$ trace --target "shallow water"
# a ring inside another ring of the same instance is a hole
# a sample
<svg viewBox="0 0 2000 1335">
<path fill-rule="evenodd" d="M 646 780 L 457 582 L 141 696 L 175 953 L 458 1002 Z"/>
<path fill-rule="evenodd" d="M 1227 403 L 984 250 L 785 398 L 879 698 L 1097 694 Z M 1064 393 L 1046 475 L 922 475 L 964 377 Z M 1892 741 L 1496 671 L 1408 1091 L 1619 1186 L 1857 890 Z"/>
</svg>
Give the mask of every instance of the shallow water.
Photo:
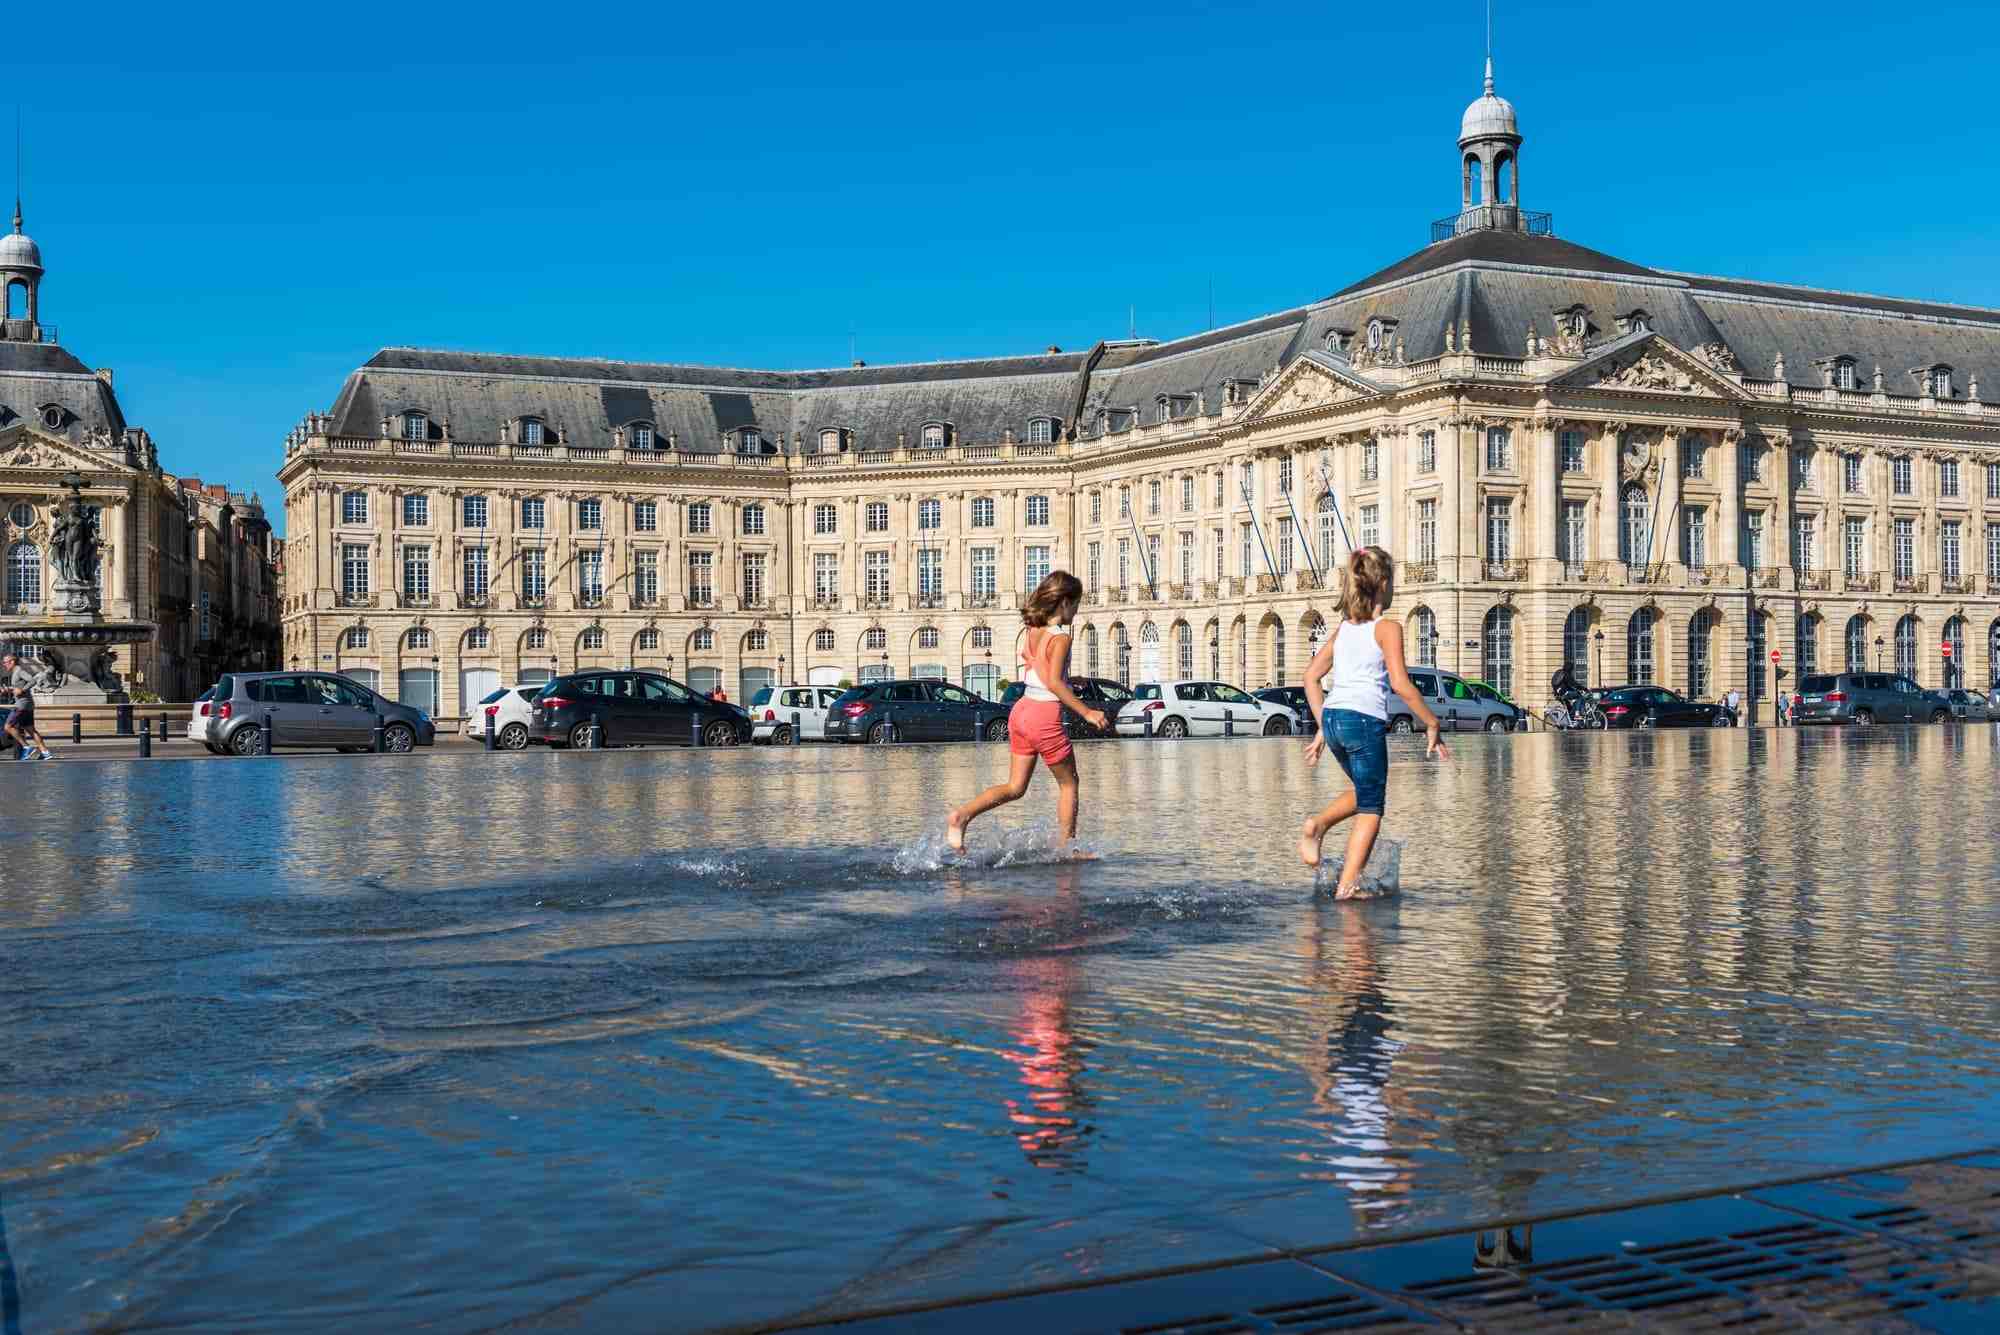
<svg viewBox="0 0 2000 1335">
<path fill-rule="evenodd" d="M 1002 775 L 1002 747 L 434 757 L 36 766 L 9 789 L 0 908 L 0 1293 L 10 1334 L 130 1325 L 477 1329 L 533 1317 L 594 1329 L 694 1329 L 1079 1278 L 2000 1143 L 1994 782 L 2000 730 L 1984 727 L 1835 733 L 1683 733 L 1455 738 L 1449 763 L 1394 750 L 1386 834 L 1403 841 L 1396 895 L 1335 905 L 1291 852 L 1299 820 L 1340 782 L 1291 744 L 1257 741 L 1084 746 L 1086 844 L 1099 861 L 1055 860 L 1045 851 L 1052 789 L 975 826 L 971 858 L 949 856 L 938 837 L 946 802 Z"/>
</svg>

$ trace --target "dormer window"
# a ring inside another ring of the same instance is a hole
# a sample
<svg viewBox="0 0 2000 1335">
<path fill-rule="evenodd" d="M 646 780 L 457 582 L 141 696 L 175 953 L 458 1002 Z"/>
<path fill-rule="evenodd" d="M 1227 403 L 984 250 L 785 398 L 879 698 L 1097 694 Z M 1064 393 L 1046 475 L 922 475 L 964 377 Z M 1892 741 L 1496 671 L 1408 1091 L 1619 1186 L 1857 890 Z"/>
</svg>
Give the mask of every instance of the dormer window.
<svg viewBox="0 0 2000 1335">
<path fill-rule="evenodd" d="M 920 441 L 924 449 L 941 449 L 946 446 L 948 439 L 948 431 L 946 425 L 941 423 L 927 423 L 921 428 Z"/>
<path fill-rule="evenodd" d="M 1030 444 L 1046 444 L 1053 443 L 1055 438 L 1056 419 L 1048 417 L 1038 417 L 1030 420 L 1028 438 Z"/>
<path fill-rule="evenodd" d="M 1579 304 L 1553 313 L 1558 334 L 1575 339 L 1582 339 L 1588 336 L 1591 326 L 1588 308 Z"/>
<path fill-rule="evenodd" d="M 843 430 L 836 428 L 827 428 L 821 430 L 819 434 L 819 451 L 823 454 L 836 454 L 842 451 L 843 445 Z"/>
<path fill-rule="evenodd" d="M 1326 351 L 1331 354 L 1339 356 L 1345 355 L 1347 341 L 1351 335 L 1351 331 L 1339 329 L 1329 329 L 1324 337 L 1323 344 Z"/>
<path fill-rule="evenodd" d="M 1832 382 L 1834 387 L 1840 390 L 1851 391 L 1856 389 L 1856 363 L 1852 357 L 1841 356 L 1834 359 L 1832 365 Z"/>
<path fill-rule="evenodd" d="M 1369 320 L 1366 329 L 1367 345 L 1370 351 L 1379 351 L 1383 346 L 1386 340 L 1386 333 L 1384 323 L 1379 319 Z"/>
<path fill-rule="evenodd" d="M 657 436 L 653 425 L 645 422 L 637 422 L 632 424 L 629 430 L 629 448 L 634 451 L 651 452 L 656 448 Z"/>
<path fill-rule="evenodd" d="M 409 411 L 402 414 L 402 436 L 405 441 L 425 441 L 429 439 L 429 422 L 426 414 L 418 411 Z"/>
<path fill-rule="evenodd" d="M 1101 430 L 1107 433 L 1119 433 L 1130 429 L 1136 423 L 1137 411 L 1133 409 L 1116 409 L 1109 408 L 1100 410 L 1099 418 Z"/>
<path fill-rule="evenodd" d="M 50 404 L 42 407 L 40 411 L 40 417 L 43 424 L 50 429 L 59 430 L 63 428 L 69 419 L 68 412 L 59 404 Z"/>
<path fill-rule="evenodd" d="M 1949 399 L 1953 397 L 1953 370 L 1948 366 L 1939 365 L 1931 368 L 1925 373 L 1925 387 L 1927 395 L 1940 399 Z"/>
<path fill-rule="evenodd" d="M 763 437 L 760 429 L 753 427 L 745 427 L 740 429 L 737 435 L 737 452 L 746 455 L 754 455 L 763 453 L 764 449 Z"/>
<path fill-rule="evenodd" d="M 1641 308 L 1617 317 L 1617 326 L 1621 336 L 1652 332 L 1652 317 Z"/>
<path fill-rule="evenodd" d="M 1258 382 L 1250 379 L 1237 378 L 1224 381 L 1224 400 L 1226 404 L 1239 406 L 1247 402 L 1256 390 Z"/>
<path fill-rule="evenodd" d="M 545 425 L 539 418 L 525 417 L 519 420 L 519 441 L 521 445 L 538 447 L 545 443 Z"/>
</svg>

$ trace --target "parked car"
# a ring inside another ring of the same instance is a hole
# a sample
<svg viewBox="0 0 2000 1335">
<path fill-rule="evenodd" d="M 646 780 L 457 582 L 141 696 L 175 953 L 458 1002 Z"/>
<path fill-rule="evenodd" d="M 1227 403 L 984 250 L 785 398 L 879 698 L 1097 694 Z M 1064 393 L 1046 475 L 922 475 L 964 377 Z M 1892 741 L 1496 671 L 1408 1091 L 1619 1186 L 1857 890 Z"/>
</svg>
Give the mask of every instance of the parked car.
<svg viewBox="0 0 2000 1335">
<path fill-rule="evenodd" d="M 1294 713 L 1288 705 L 1258 699 L 1238 688 L 1220 682 L 1180 681 L 1139 684 L 1132 699 L 1123 705 L 1113 722 L 1120 737 L 1146 736 L 1148 716 L 1152 721 L 1152 735 L 1167 738 L 1225 735 L 1228 730 L 1240 735 L 1288 735 L 1294 731 Z"/>
<path fill-rule="evenodd" d="M 1091 677 L 1071 677 L 1067 680 L 1071 689 L 1083 703 L 1100 710 L 1114 720 L 1122 706 L 1133 698 L 1132 690 L 1116 680 Z M 1065 707 L 1061 710 L 1066 733 L 1073 739 L 1102 739 L 1116 737 L 1115 729 L 1100 732 Z M 1017 681 L 1010 685 L 1000 697 L 999 702 L 1010 714 L 1014 705 L 1025 695 L 1025 682 Z"/>
<path fill-rule="evenodd" d="M 793 720 L 796 715 L 799 740 L 823 740 L 827 713 L 846 688 L 835 686 L 791 685 L 780 687 L 765 687 L 758 690 L 750 703 L 753 741 L 761 743 L 790 744 L 793 739 Z"/>
<path fill-rule="evenodd" d="M 990 740 L 1005 741 L 1007 734 L 1007 709 L 1000 701 L 986 700 L 961 687 L 937 679 L 876 681 L 852 688 L 841 695 L 827 715 L 824 732 L 826 740 L 878 742 L 885 741 L 963 741 L 978 735 Z"/>
<path fill-rule="evenodd" d="M 1654 685 L 1628 685 L 1603 690 L 1595 693 L 1606 718 L 1606 727 L 1613 729 L 1643 727 L 1735 727 L 1738 718 L 1726 705 L 1693 701 L 1668 689 Z"/>
<path fill-rule="evenodd" d="M 259 730 L 268 717 L 277 748 L 330 748 L 348 751 L 369 750 L 379 719 L 385 748 L 395 753 L 435 744 L 435 723 L 423 709 L 389 701 L 346 676 L 315 672 L 260 672 L 225 674 L 197 709 L 197 715 L 206 725 L 198 739 L 222 754 L 257 755 L 264 743 Z"/>
<path fill-rule="evenodd" d="M 542 682 L 499 688 L 486 695 L 468 712 L 463 730 L 463 737 L 483 743 L 488 719 L 492 720 L 496 749 L 521 750 L 526 748 L 533 717 L 532 702 L 545 687 Z"/>
<path fill-rule="evenodd" d="M 1294 732 L 1309 733 L 1316 727 L 1303 685 L 1302 686 L 1267 687 L 1251 693 L 1256 699 L 1284 705 L 1292 711 L 1294 718 Z"/>
<path fill-rule="evenodd" d="M 212 754 L 221 754 L 220 748 L 208 740 L 208 719 L 210 712 L 210 705 L 215 695 L 215 687 L 211 687 L 195 698 L 186 730 L 186 736 L 189 740 L 202 743 Z"/>
<path fill-rule="evenodd" d="M 598 746 L 628 746 L 649 744 L 694 745 L 717 747 L 747 743 L 752 733 L 749 715 L 741 706 L 699 695 L 684 684 L 656 672 L 626 670 L 574 673 L 549 681 L 534 701 L 528 740 L 558 749 L 590 745 L 590 729 L 596 725 Z"/>
<path fill-rule="evenodd" d="M 1875 671 L 1808 675 L 1801 680 L 1797 723 L 1804 724 L 1850 723 L 1864 725 L 1899 722 L 1942 722 L 1952 716 L 1951 702 L 1941 693 L 1926 691 L 1906 676 Z"/>
<path fill-rule="evenodd" d="M 1406 669 L 1413 686 L 1438 718 L 1443 731 L 1478 731 L 1501 732 L 1527 729 L 1527 711 L 1503 699 L 1494 688 L 1433 667 L 1411 667 Z M 1418 730 L 1416 718 L 1399 696 L 1390 694 L 1388 724 L 1391 731 L 1407 733 Z"/>
<path fill-rule="evenodd" d="M 1989 721 L 1995 716 L 1986 696 L 1982 693 L 1957 689 L 1942 692 L 1949 703 L 1954 717 L 1964 722 L 1980 722 Z"/>
</svg>

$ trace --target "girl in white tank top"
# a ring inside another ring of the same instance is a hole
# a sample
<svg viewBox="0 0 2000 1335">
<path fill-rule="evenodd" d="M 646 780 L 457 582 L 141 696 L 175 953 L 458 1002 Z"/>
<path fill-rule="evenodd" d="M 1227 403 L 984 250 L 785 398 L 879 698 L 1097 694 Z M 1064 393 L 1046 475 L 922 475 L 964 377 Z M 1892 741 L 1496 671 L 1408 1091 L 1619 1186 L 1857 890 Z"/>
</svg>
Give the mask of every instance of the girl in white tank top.
<svg viewBox="0 0 2000 1335">
<path fill-rule="evenodd" d="M 1427 755 L 1445 756 L 1437 720 L 1408 678 L 1404 661 L 1402 627 L 1383 617 L 1393 598 L 1393 559 L 1380 547 L 1355 549 L 1349 560 L 1341 602 L 1345 619 L 1317 651 L 1307 669 L 1305 690 L 1321 722 L 1308 748 L 1309 763 L 1316 764 L 1321 754 L 1332 754 L 1354 786 L 1306 821 L 1297 846 L 1302 862 L 1317 868 L 1324 836 L 1333 825 L 1352 819 L 1336 897 L 1343 899 L 1354 896 L 1379 832 L 1385 808 L 1388 765 L 1386 734 L 1391 690 L 1402 699 L 1427 730 Z M 1333 683 L 1323 691 L 1321 681 L 1330 674 Z"/>
</svg>

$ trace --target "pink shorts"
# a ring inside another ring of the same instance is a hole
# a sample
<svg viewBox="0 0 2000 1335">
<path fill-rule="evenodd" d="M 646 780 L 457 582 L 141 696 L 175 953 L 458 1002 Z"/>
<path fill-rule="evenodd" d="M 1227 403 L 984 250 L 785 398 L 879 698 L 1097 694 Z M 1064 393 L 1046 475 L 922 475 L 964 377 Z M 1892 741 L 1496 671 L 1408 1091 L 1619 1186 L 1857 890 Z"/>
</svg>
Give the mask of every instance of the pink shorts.
<svg viewBox="0 0 2000 1335">
<path fill-rule="evenodd" d="M 1070 758 L 1072 747 L 1062 722 L 1062 707 L 1059 702 L 1022 698 L 1015 703 L 1009 715 L 1008 729 L 1010 752 L 1020 756 L 1038 756 L 1044 764 L 1053 765 Z"/>
</svg>

